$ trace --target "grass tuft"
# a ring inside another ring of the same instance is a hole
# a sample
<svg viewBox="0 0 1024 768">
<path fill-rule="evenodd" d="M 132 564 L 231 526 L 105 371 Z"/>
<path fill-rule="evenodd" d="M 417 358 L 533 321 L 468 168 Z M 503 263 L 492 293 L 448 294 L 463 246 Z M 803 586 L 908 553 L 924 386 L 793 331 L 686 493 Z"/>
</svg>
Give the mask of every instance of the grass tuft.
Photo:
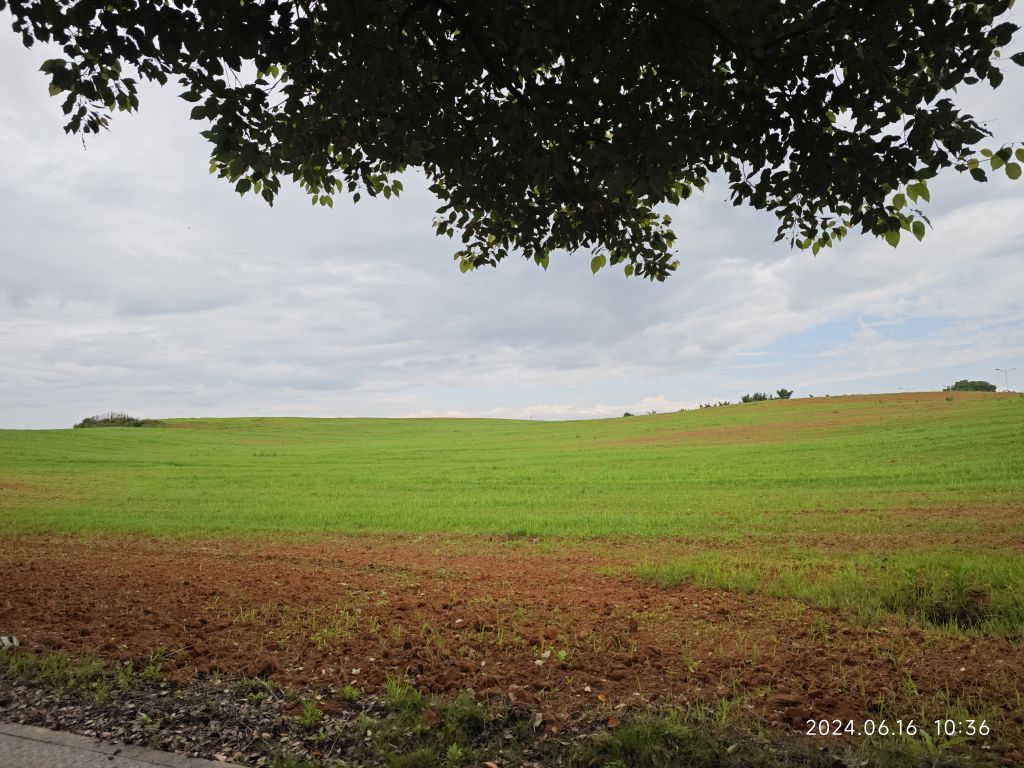
<svg viewBox="0 0 1024 768">
<path fill-rule="evenodd" d="M 632 768 L 667 768 L 671 766 L 686 766 L 690 768 L 718 768 L 725 765 L 725 751 L 707 735 L 665 718 L 649 716 L 642 716 L 624 723 L 600 737 L 584 748 L 579 765 L 589 767 L 620 765 Z"/>
<path fill-rule="evenodd" d="M 405 720 L 413 720 L 421 714 L 429 702 L 429 698 L 400 678 L 389 676 L 385 682 L 385 702 L 389 709 Z"/>
</svg>

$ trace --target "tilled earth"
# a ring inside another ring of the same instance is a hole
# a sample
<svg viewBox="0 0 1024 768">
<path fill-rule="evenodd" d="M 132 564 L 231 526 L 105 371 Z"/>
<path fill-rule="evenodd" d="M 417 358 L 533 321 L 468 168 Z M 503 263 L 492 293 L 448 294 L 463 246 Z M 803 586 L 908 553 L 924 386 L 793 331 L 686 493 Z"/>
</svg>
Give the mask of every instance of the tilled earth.
<svg viewBox="0 0 1024 768">
<path fill-rule="evenodd" d="M 661 590 L 619 573 L 669 542 L 553 546 L 547 541 L 428 537 L 337 537 L 314 542 L 200 541 L 22 536 L 0 539 L 0 566 L 7 575 L 0 599 L 0 634 L 16 634 L 29 652 L 57 651 L 153 668 L 175 689 L 218 691 L 216 680 L 249 676 L 313 690 L 352 686 L 369 696 L 379 693 L 388 677 L 404 679 L 418 690 L 448 696 L 469 688 L 480 700 L 525 705 L 551 734 L 571 732 L 582 716 L 613 724 L 631 712 L 661 706 L 678 707 L 691 719 L 757 729 L 774 737 L 809 743 L 808 719 L 913 719 L 927 731 L 935 719 L 987 718 L 992 732 L 961 747 L 1010 766 L 1024 762 L 1024 706 L 1020 687 L 1024 653 L 1019 643 L 993 637 L 955 637 L 941 630 L 898 621 L 865 629 L 850 618 L 809 608 L 797 602 L 681 586 Z M 29 697 L 45 695 L 28 690 L 7 696 L 0 716 L 7 717 Z M 345 709 L 327 696 L 320 705 L 328 715 Z"/>
</svg>

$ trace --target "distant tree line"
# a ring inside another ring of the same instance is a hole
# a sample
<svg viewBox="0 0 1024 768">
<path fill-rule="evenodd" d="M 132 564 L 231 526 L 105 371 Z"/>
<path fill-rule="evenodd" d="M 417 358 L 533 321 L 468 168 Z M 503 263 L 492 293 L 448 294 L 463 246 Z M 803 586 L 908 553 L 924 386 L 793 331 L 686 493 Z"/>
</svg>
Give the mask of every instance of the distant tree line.
<svg viewBox="0 0 1024 768">
<path fill-rule="evenodd" d="M 74 428 L 119 427 L 143 427 L 156 425 L 160 423 L 159 420 L 151 419 L 140 419 L 123 412 L 110 412 L 86 418 L 74 425 Z"/>
<path fill-rule="evenodd" d="M 783 388 L 778 390 L 773 394 L 769 394 L 761 392 L 756 392 L 752 394 L 746 394 L 741 397 L 740 402 L 744 403 L 773 400 L 777 399 L 784 400 L 790 399 L 795 391 Z M 699 404 L 698 408 L 701 409 L 725 406 L 731 405 L 730 401 L 718 400 Z M 633 417 L 633 413 L 626 411 L 622 417 Z M 654 415 L 657 411 L 649 411 L 647 415 Z"/>
<path fill-rule="evenodd" d="M 764 401 L 777 399 L 786 400 L 791 398 L 794 393 L 794 391 L 783 388 L 776 391 L 775 395 L 771 395 L 761 392 L 756 392 L 752 394 L 748 394 L 744 395 L 740 398 L 740 402 L 744 403 Z"/>
<path fill-rule="evenodd" d="M 995 392 L 997 388 L 994 384 L 984 381 L 961 380 L 952 385 L 944 387 L 943 391 L 968 391 Z"/>
</svg>

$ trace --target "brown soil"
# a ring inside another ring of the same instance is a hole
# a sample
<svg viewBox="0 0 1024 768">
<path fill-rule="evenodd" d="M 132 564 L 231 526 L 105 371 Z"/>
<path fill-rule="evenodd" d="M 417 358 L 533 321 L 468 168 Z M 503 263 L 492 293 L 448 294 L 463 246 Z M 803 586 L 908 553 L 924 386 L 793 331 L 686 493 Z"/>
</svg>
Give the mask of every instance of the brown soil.
<svg viewBox="0 0 1024 768">
<path fill-rule="evenodd" d="M 319 682 L 378 690 L 388 675 L 405 676 L 421 689 L 442 693 L 470 687 L 481 695 L 510 695 L 544 711 L 554 724 L 571 713 L 661 703 L 688 706 L 691 714 L 721 712 L 727 700 L 730 720 L 765 723 L 780 733 L 803 734 L 808 718 L 913 718 L 929 725 L 936 718 L 978 716 L 995 723 L 987 743 L 1006 760 L 1024 760 L 1024 720 L 1020 689 L 1024 652 L 1019 643 L 988 637 L 954 637 L 938 629 L 901 625 L 866 628 L 795 602 L 680 586 L 662 591 L 629 577 L 601 575 L 661 554 L 642 542 L 554 547 L 547 542 L 431 537 L 338 537 L 315 542 L 199 541 L 23 536 L 0 538 L 0 567 L 6 578 L 0 600 L 0 634 L 17 634 L 28 649 L 88 653 L 113 661 L 159 659 L 164 672 L 180 680 L 219 671 L 315 685 Z"/>
</svg>

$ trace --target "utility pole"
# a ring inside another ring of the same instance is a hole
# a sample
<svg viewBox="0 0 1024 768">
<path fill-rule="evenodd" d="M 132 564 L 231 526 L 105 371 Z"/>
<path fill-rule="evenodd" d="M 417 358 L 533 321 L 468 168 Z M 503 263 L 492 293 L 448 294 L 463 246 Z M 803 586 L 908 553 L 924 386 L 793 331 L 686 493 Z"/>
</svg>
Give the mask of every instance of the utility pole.
<svg viewBox="0 0 1024 768">
<path fill-rule="evenodd" d="M 1012 371 L 1016 370 L 1016 368 L 1011 368 L 1007 369 L 1001 368 L 994 369 L 998 371 L 1004 373 L 1005 385 L 1005 391 L 1009 391 L 1008 380 L 1008 373 Z"/>
</svg>

